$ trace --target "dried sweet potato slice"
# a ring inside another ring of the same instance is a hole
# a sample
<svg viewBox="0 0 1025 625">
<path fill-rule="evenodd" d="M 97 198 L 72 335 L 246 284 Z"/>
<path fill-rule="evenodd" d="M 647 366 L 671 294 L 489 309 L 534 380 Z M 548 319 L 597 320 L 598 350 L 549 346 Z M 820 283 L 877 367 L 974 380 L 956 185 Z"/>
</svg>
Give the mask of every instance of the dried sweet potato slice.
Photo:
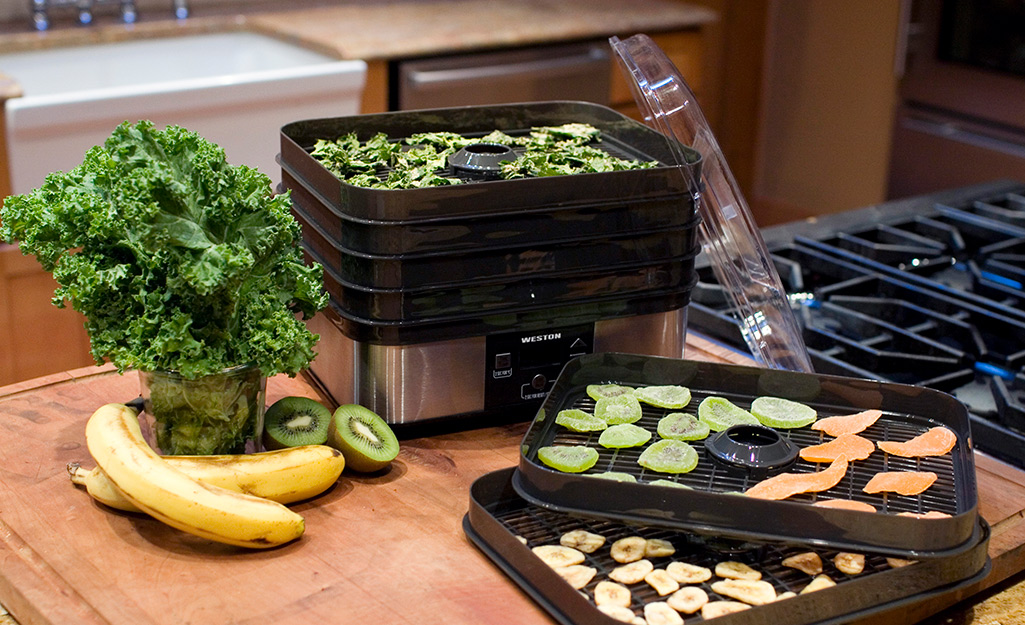
<svg viewBox="0 0 1025 625">
<path fill-rule="evenodd" d="M 810 426 L 813 430 L 822 431 L 828 435 L 835 437 L 845 434 L 855 434 L 860 433 L 872 425 L 882 416 L 882 411 L 875 409 L 872 409 L 853 414 L 821 418 Z"/>
<path fill-rule="evenodd" d="M 820 500 L 811 505 L 820 507 L 833 508 L 856 511 L 877 512 L 876 508 L 870 504 L 863 502 L 853 500 L 837 499 L 832 499 L 828 500 Z"/>
<path fill-rule="evenodd" d="M 884 492 L 893 492 L 903 495 L 917 495 L 929 488 L 937 479 L 937 474 L 929 471 L 896 471 L 892 472 L 880 472 L 873 476 L 863 488 L 864 492 L 872 494 Z"/>
<path fill-rule="evenodd" d="M 800 458 L 812 462 L 831 462 L 841 455 L 846 456 L 848 460 L 863 460 L 869 457 L 875 450 L 875 444 L 868 439 L 856 434 L 844 433 L 833 439 L 824 443 L 803 448 L 799 451 Z"/>
<path fill-rule="evenodd" d="M 836 485 L 845 476 L 848 466 L 847 457 L 841 455 L 822 471 L 810 473 L 784 473 L 766 479 L 756 484 L 744 493 L 749 496 L 762 499 L 781 500 L 800 493 L 825 491 Z"/>
<path fill-rule="evenodd" d="M 943 426 L 936 426 L 922 434 L 904 442 L 886 441 L 878 441 L 878 448 L 890 454 L 903 457 L 941 456 L 950 452 L 956 444 L 957 438 L 953 431 Z"/>
</svg>

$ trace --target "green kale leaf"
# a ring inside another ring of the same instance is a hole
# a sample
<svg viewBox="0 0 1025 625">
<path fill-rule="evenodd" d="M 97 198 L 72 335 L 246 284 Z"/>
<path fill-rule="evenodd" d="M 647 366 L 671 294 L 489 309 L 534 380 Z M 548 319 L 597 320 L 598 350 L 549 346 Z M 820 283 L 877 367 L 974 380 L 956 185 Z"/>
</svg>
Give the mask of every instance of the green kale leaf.
<svg viewBox="0 0 1025 625">
<path fill-rule="evenodd" d="M 299 243 L 302 231 L 290 213 L 290 197 L 273 194 L 268 177 L 249 167 L 228 165 L 222 148 L 179 126 L 158 130 L 149 122 L 119 125 L 103 145 L 88 150 L 82 163 L 71 171 L 50 173 L 41 187 L 27 194 L 7 197 L 0 215 L 0 240 L 19 241 L 23 254 L 34 255 L 59 283 L 52 302 L 61 308 L 68 303 L 86 317 L 92 355 L 98 363 L 108 359 L 122 371 L 131 368 L 147 371 L 171 370 L 190 380 L 237 365 L 253 364 L 266 375 L 298 373 L 312 361 L 317 338 L 301 322 L 327 305 L 320 265 L 305 265 Z"/>
</svg>

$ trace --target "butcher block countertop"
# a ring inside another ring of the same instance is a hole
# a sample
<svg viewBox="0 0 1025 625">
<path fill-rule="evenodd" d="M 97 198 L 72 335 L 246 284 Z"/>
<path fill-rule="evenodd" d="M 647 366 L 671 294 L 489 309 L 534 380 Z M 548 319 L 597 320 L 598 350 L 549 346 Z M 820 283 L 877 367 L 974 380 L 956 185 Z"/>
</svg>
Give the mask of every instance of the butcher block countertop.
<svg viewBox="0 0 1025 625">
<path fill-rule="evenodd" d="M 77 461 L 92 466 L 84 441 L 85 421 L 100 404 L 136 398 L 139 391 L 136 374 L 119 375 L 108 367 L 90 367 L 0 388 L 0 430 L 5 434 L 0 462 L 0 602 L 19 625 L 120 625 L 378 623 L 421 625 L 425 623 L 551 625 L 553 620 L 467 540 L 461 525 L 472 483 L 483 474 L 516 465 L 526 423 L 488 427 L 403 441 L 401 454 L 386 473 L 366 477 L 346 472 L 332 490 L 293 508 L 307 519 L 305 536 L 276 550 L 252 551 L 216 544 L 177 531 L 143 515 L 116 512 L 95 503 L 69 480 L 65 465 Z M 871 624 L 918 622 L 965 597 L 979 597 L 1025 570 L 1025 473 L 977 454 L 980 512 L 993 528 L 989 550 L 993 563 L 990 576 L 968 589 L 873 617 Z M 322 398 L 309 380 L 279 376 L 268 382 L 268 403 L 288 394 Z M 698 337 L 688 338 L 688 358 L 743 361 Z M 996 595 L 1006 601 L 1015 587 Z M 974 611 L 986 605 L 971 598 Z"/>
</svg>

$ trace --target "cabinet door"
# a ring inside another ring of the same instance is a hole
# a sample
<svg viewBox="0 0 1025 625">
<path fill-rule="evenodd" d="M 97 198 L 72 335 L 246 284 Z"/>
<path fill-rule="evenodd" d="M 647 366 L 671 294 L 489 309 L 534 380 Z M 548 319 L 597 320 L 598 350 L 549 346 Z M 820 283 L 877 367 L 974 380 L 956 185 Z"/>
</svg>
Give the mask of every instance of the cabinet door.
<svg viewBox="0 0 1025 625">
<path fill-rule="evenodd" d="M 0 385 L 6 384 L 93 364 L 83 316 L 69 308 L 59 309 L 50 302 L 57 284 L 50 274 L 42 269 L 34 257 L 23 256 L 15 245 L 0 244 Z"/>
</svg>

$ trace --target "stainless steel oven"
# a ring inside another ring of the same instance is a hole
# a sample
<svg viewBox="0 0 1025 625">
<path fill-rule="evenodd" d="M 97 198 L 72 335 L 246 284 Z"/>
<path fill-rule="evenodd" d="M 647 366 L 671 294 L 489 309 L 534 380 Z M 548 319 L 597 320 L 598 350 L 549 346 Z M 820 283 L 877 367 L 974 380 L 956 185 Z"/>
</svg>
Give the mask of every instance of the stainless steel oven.
<svg viewBox="0 0 1025 625">
<path fill-rule="evenodd" d="M 411 60 L 398 63 L 395 73 L 397 101 L 391 104 L 394 110 L 406 110 L 553 100 L 576 100 L 608 105 L 610 97 L 611 63 L 608 42 L 601 41 L 476 53 Z"/>
<path fill-rule="evenodd" d="M 1025 0 L 905 0 L 901 42 L 905 52 L 898 57 L 898 69 L 902 72 L 899 109 L 896 118 L 890 169 L 889 196 L 902 197 L 1001 178 L 1025 179 Z"/>
</svg>

